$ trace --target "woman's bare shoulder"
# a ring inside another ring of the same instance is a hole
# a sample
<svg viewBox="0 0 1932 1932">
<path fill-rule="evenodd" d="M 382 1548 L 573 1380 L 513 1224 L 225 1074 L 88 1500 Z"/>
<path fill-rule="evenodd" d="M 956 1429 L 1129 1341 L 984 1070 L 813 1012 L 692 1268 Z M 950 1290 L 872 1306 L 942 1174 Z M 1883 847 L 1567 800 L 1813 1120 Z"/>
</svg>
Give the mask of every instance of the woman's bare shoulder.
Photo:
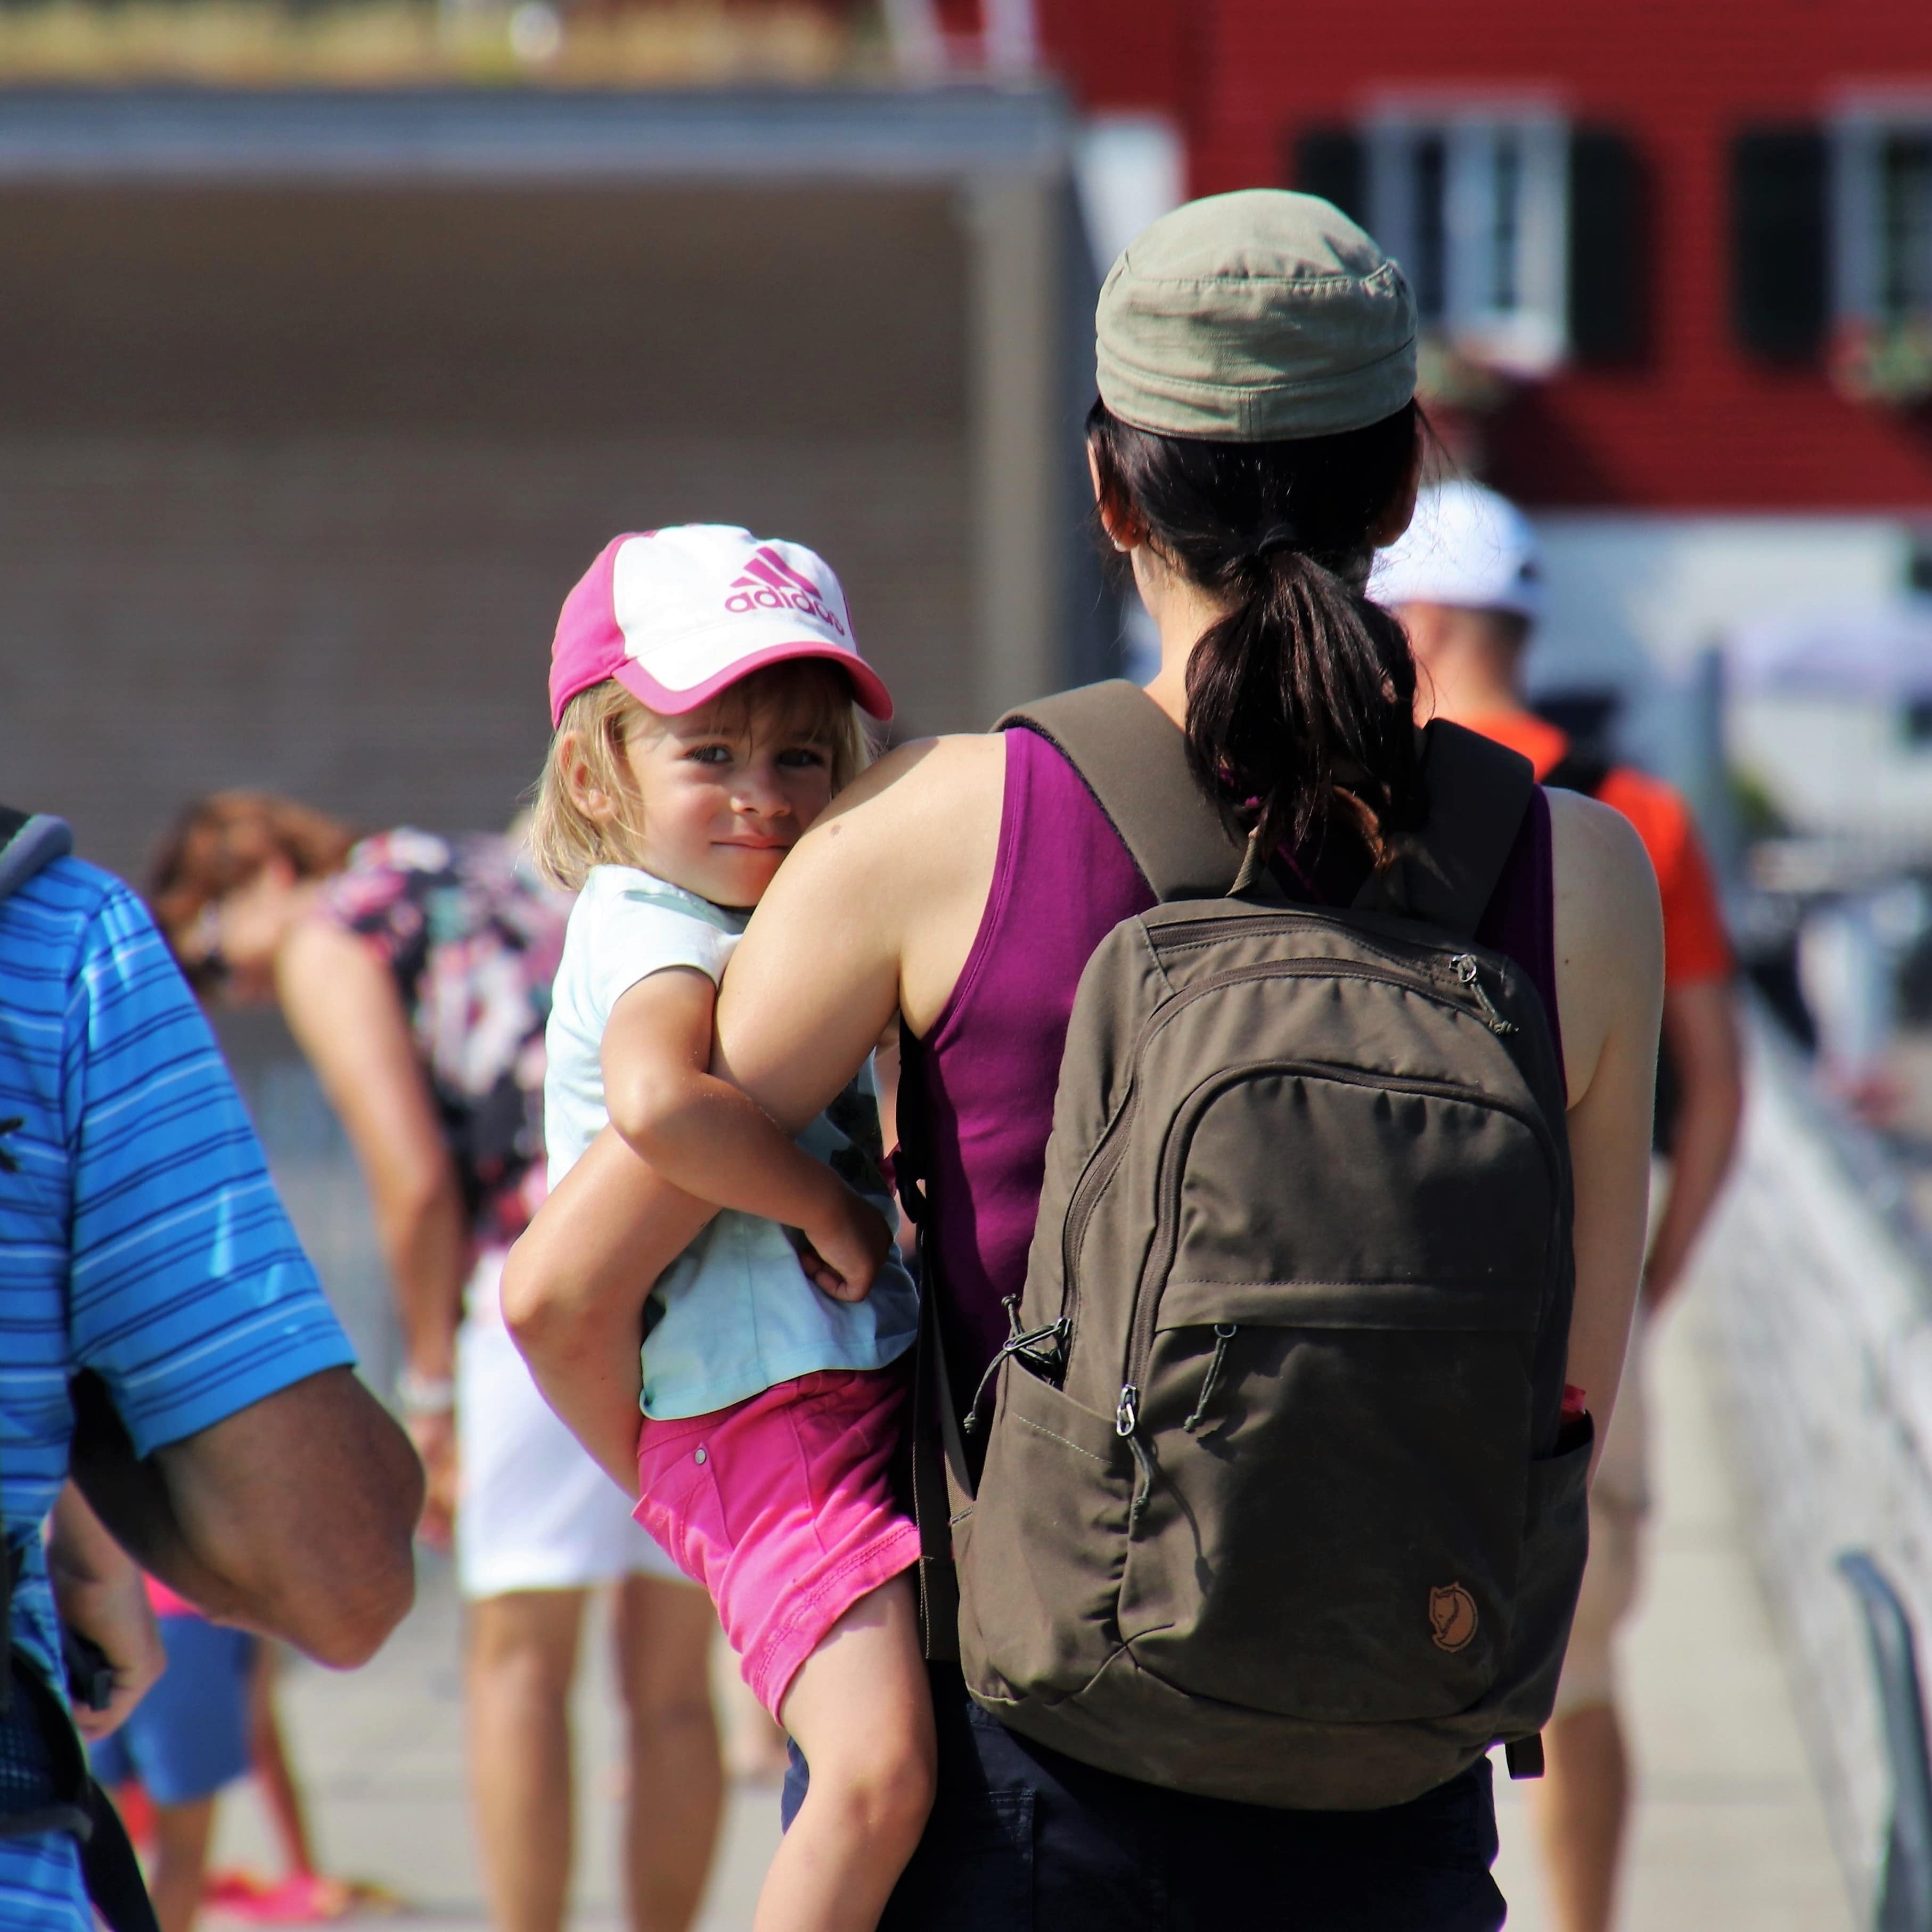
<svg viewBox="0 0 1932 1932">
<path fill-rule="evenodd" d="M 1580 932 L 1609 946 L 1642 953 L 1652 937 L 1661 940 L 1657 882 L 1649 858 L 1633 824 L 1617 810 L 1576 792 L 1559 788 L 1547 791 L 1552 837 L 1552 866 L 1559 909 L 1570 900 Z"/>
<path fill-rule="evenodd" d="M 896 747 L 880 757 L 838 796 L 825 816 L 826 823 L 890 796 L 894 811 L 934 808 L 970 801 L 1003 779 L 1006 744 L 1003 733 L 958 734 L 918 740 Z"/>
<path fill-rule="evenodd" d="M 729 1040 L 744 1015 L 781 985 L 794 1014 L 805 992 L 820 999 L 826 1015 L 862 1026 L 861 1054 L 898 1007 L 918 1030 L 944 1005 L 973 945 L 996 865 L 1004 800 L 1004 742 L 998 736 L 958 736 L 910 743 L 886 754 L 848 788 L 797 844 L 760 904 L 721 991 L 720 1028 Z M 733 1049 L 735 1066 L 745 1052 L 742 1028 Z"/>
<path fill-rule="evenodd" d="M 1552 827 L 1556 964 L 1564 1050 L 1574 1102 L 1586 1089 L 1604 1044 L 1613 1034 L 1653 1029 L 1663 971 L 1663 934 L 1658 885 L 1652 866 L 1634 826 L 1616 810 L 1576 793 L 1557 788 L 1547 792 Z"/>
<path fill-rule="evenodd" d="M 890 871 L 910 872 L 934 862 L 944 866 L 990 835 L 996 839 L 1004 801 L 1005 745 L 1000 734 L 952 735 L 915 741 L 894 748 L 874 763 L 838 796 L 800 845 L 826 854 L 842 844 L 850 863 L 862 858 L 869 866 L 884 860 Z"/>
</svg>

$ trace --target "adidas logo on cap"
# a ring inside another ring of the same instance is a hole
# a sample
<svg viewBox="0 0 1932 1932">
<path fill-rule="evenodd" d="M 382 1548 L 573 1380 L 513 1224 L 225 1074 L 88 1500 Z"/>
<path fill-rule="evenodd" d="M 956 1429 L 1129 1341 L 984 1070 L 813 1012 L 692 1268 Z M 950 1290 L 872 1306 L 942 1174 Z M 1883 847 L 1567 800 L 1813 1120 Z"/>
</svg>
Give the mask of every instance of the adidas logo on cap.
<svg viewBox="0 0 1932 1932">
<path fill-rule="evenodd" d="M 732 613 L 743 614 L 758 609 L 794 609 L 808 614 L 843 637 L 847 634 L 845 625 L 826 599 L 818 586 L 794 568 L 770 545 L 760 545 L 743 573 L 734 580 L 724 608 Z"/>
</svg>

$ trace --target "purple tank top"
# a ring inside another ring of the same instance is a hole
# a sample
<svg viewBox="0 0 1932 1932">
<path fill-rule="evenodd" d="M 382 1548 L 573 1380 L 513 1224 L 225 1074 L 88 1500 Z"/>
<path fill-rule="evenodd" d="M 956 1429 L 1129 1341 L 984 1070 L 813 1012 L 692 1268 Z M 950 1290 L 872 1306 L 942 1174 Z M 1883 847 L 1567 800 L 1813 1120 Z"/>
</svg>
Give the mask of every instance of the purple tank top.
<svg viewBox="0 0 1932 1932">
<path fill-rule="evenodd" d="M 1038 1205 L 1060 1058 L 1078 979 L 1096 946 L 1115 925 L 1152 907 L 1155 898 L 1120 839 L 1072 766 L 1047 740 L 1024 728 L 1008 731 L 1003 816 L 993 880 L 976 939 L 952 994 L 925 1039 L 907 1042 L 901 1072 L 900 1130 L 926 1180 L 932 1240 L 944 1288 L 939 1313 L 952 1381 L 969 1391 L 1008 1333 L 1002 1299 L 1022 1290 Z M 1547 802 L 1540 787 L 1475 936 L 1480 943 L 1515 960 L 1534 984 L 1557 1032 L 1550 837 Z"/>
</svg>

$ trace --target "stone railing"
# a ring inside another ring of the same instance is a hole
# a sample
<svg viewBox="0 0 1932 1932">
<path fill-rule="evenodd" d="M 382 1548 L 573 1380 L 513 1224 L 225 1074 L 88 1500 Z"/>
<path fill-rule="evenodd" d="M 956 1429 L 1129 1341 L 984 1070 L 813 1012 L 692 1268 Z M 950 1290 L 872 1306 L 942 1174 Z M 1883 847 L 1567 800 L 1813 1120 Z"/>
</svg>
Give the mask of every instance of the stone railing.
<svg viewBox="0 0 1932 1932">
<path fill-rule="evenodd" d="M 1932 1255 L 1906 1210 L 1903 1176 L 1871 1136 L 1820 1101 L 1807 1069 L 1767 1020 L 1754 1026 L 1753 1077 L 1740 1166 L 1710 1232 L 1696 1270 L 1700 1322 L 1750 1520 L 1754 1556 L 1780 1641 L 1836 1846 L 1855 1900 L 1874 1900 L 1892 1795 L 1864 1630 L 1835 1559 L 1848 1549 L 1867 1549 L 1898 1587 L 1925 1645 L 1932 1630 Z"/>
</svg>

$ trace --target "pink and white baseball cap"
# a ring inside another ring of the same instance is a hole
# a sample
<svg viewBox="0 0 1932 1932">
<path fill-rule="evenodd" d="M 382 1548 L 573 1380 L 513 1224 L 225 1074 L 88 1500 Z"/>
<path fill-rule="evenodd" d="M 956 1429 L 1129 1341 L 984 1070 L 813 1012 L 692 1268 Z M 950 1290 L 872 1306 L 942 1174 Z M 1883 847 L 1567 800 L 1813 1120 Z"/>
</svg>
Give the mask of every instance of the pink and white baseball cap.
<svg viewBox="0 0 1932 1932">
<path fill-rule="evenodd" d="M 670 716 L 693 710 L 757 669 L 790 660 L 819 658 L 837 664 L 850 679 L 860 706 L 881 722 L 892 716 L 892 701 L 880 679 L 858 654 L 843 590 L 831 568 L 809 548 L 778 539 L 760 539 L 740 526 L 693 524 L 620 536 L 608 544 L 565 600 L 554 641 L 549 688 L 554 725 L 574 695 L 614 677 L 650 710 Z"/>
</svg>

